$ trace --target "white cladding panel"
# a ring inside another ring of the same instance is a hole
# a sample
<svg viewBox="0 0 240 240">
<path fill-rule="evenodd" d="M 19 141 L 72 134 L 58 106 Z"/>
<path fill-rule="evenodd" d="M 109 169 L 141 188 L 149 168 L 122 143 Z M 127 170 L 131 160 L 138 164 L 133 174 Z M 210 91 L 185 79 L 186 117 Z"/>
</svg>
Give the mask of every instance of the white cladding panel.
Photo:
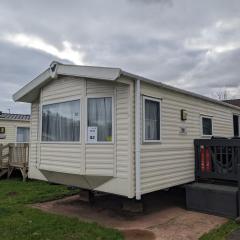
<svg viewBox="0 0 240 240">
<path fill-rule="evenodd" d="M 201 114 L 213 117 L 212 118 L 213 126 L 213 135 L 229 137 L 233 136 L 233 126 L 232 119 L 234 110 L 229 107 L 223 106 L 189 96 L 164 89 L 146 83 L 142 83 L 141 94 L 161 99 L 161 143 L 142 143 L 141 148 L 141 190 L 143 194 L 146 193 L 190 182 L 194 180 L 194 151 L 193 140 L 202 137 L 201 120 Z M 188 114 L 186 121 L 181 121 L 180 114 L 181 109 L 185 109 Z M 180 128 L 185 127 L 187 133 L 184 135 L 180 134 Z"/>
<path fill-rule="evenodd" d="M 70 99 L 74 99 L 79 98 L 83 95 L 84 87 L 84 82 L 81 78 L 69 77 L 60 77 L 58 78 L 53 80 L 47 85 L 42 89 L 42 94 L 41 99 L 42 97 L 42 103 L 45 103 L 53 101 L 64 101 Z"/>
<path fill-rule="evenodd" d="M 114 175 L 113 170 L 114 172 L 114 148 L 113 144 L 89 144 L 87 145 L 86 146 L 86 175 L 93 175 L 108 176 L 112 176 Z"/>
<path fill-rule="evenodd" d="M 31 104 L 31 115 L 30 132 L 30 138 L 31 142 L 35 142 L 38 141 L 38 137 L 39 123 L 39 103 L 37 102 L 35 102 Z"/>
<path fill-rule="evenodd" d="M 129 86 L 127 85 L 121 85 L 117 87 L 116 92 L 116 121 L 117 125 L 116 134 L 116 141 L 117 145 L 116 150 L 117 165 L 116 168 L 117 172 L 116 173 L 118 177 L 124 178 L 128 177 L 129 172 L 129 165 L 131 148 L 130 143 L 130 120 L 131 122 L 130 115 L 129 93 Z"/>
<path fill-rule="evenodd" d="M 44 176 L 38 169 L 39 164 L 40 148 L 39 139 L 40 141 L 39 130 L 40 128 L 39 123 L 40 111 L 39 102 L 37 101 L 38 102 L 33 102 L 31 105 L 31 116 L 30 139 L 29 158 L 29 166 L 28 177 L 30 178 L 42 180 L 46 180 L 46 178 Z"/>
<path fill-rule="evenodd" d="M 87 96 L 112 96 L 114 95 L 114 91 L 116 84 L 111 82 L 106 81 L 92 80 L 87 80 L 87 88 L 86 90 Z"/>
<path fill-rule="evenodd" d="M 79 146 L 79 144 L 64 144 L 64 148 L 62 143 L 56 143 L 52 144 L 46 143 L 41 143 L 40 146 L 40 157 L 41 159 L 39 168 L 45 170 L 60 172 L 66 173 L 79 174 L 80 174 L 80 170 L 82 169 L 81 163 L 82 163 L 81 159 L 83 159 L 83 153 L 82 146 Z"/>
</svg>

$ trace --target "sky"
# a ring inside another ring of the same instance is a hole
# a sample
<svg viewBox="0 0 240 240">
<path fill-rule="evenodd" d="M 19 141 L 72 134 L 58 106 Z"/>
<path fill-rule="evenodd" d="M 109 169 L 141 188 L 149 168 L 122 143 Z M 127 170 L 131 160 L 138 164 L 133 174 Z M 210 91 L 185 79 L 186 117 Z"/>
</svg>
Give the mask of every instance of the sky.
<svg viewBox="0 0 240 240">
<path fill-rule="evenodd" d="M 19 103 L 14 103 L 12 99 L 13 94 L 47 68 L 52 61 L 74 64 L 119 67 L 127 71 L 158 81 L 215 98 L 222 92 L 226 92 L 228 98 L 240 98 L 240 0 L 203 0 L 199 1 L 187 0 L 120 0 L 116 1 L 82 0 L 33 0 L 29 1 L 17 0 L 0 0 L 0 110 L 5 112 L 20 113 L 30 113 L 29 104 Z"/>
</svg>

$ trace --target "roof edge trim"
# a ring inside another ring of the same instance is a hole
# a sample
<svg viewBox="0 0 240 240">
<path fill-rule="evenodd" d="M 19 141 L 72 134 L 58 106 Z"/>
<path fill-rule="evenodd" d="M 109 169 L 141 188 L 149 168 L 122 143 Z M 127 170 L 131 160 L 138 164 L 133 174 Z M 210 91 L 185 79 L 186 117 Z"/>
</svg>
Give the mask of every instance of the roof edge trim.
<svg viewBox="0 0 240 240">
<path fill-rule="evenodd" d="M 51 77 L 50 73 L 49 68 L 46 70 L 27 84 L 14 94 L 12 98 L 13 98 L 14 101 L 21 101 L 21 99 L 25 96 L 32 90 L 37 87 L 41 86 L 45 81 Z"/>
<path fill-rule="evenodd" d="M 240 110 L 240 107 L 224 102 L 208 97 L 200 94 L 185 90 L 175 87 L 159 82 L 137 75 L 124 71 L 122 71 L 122 74 L 131 78 L 136 79 L 142 80 L 144 82 L 167 89 L 168 90 L 176 92 L 193 97 L 199 99 L 203 100 L 217 104 L 227 107 L 229 107 L 233 109 Z"/>
<path fill-rule="evenodd" d="M 18 101 L 31 102 L 32 97 L 33 96 L 29 97 L 31 95 L 31 91 L 34 96 L 34 91 L 37 91 L 47 83 L 49 79 L 52 79 L 57 78 L 58 75 L 71 76 L 96 79 L 113 81 L 117 79 L 118 79 L 121 74 L 121 69 L 119 68 L 96 67 L 92 66 L 65 65 L 58 62 L 53 61 L 50 65 L 50 67 L 30 82 L 23 87 L 18 91 L 12 97 L 14 101 Z"/>
</svg>

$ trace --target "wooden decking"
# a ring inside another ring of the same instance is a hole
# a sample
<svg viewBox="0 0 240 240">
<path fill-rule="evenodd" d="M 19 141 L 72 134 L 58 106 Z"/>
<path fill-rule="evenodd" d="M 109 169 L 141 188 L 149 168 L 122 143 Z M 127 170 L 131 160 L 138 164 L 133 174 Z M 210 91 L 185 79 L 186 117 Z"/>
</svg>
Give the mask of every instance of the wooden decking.
<svg viewBox="0 0 240 240">
<path fill-rule="evenodd" d="M 5 145 L 1 144 L 0 145 L 0 177 L 4 176 L 3 175 L 7 174 L 8 178 L 10 177 L 14 169 L 19 170 L 20 170 L 23 178 L 23 181 L 25 181 L 27 177 L 28 168 L 29 150 L 29 144 L 25 143 L 10 143 Z"/>
</svg>

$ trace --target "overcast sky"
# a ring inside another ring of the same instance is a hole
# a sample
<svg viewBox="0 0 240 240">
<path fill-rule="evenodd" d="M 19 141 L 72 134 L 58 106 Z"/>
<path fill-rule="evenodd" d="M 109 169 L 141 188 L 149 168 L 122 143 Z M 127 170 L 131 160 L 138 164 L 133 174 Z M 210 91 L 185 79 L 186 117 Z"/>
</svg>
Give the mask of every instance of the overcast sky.
<svg viewBox="0 0 240 240">
<path fill-rule="evenodd" d="M 203 0 L 199 1 L 187 0 L 105 0 L 71 1 L 60 0 L 42 1 L 0 0 L 0 110 L 23 113 L 29 113 L 29 105 L 12 102 L 12 94 L 47 68 L 52 60 L 68 63 L 119 67 L 127 71 L 141 75 L 162 82 L 209 96 L 216 96 L 216 92 L 227 89 L 229 97 L 240 97 L 240 0 Z"/>
</svg>

